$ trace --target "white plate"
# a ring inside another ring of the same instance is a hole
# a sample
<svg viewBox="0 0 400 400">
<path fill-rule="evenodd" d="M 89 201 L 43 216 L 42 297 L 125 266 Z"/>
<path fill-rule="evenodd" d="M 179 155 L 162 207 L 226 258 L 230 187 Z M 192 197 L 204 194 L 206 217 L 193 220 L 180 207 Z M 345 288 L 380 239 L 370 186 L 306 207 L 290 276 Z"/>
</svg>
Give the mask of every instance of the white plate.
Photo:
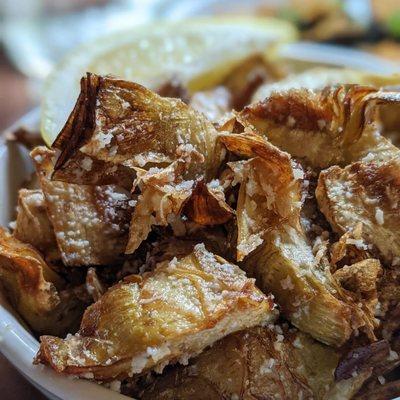
<svg viewBox="0 0 400 400">
<path fill-rule="evenodd" d="M 24 326 L 20 320 L 9 306 L 3 296 L 0 293 L 0 350 L 4 355 L 26 378 L 49 398 L 59 400 L 122 400 L 128 398 L 96 384 L 81 380 L 72 380 L 54 373 L 51 369 L 32 365 L 32 361 L 39 347 L 39 343 Z M 21 146 L 14 143 L 5 143 L 4 137 L 0 136 L 0 226 L 7 226 L 9 222 L 15 218 L 15 208 L 18 189 L 24 181 L 29 178 L 33 170 L 27 151 Z M 371 63 L 371 56 L 357 51 L 357 65 L 355 65 L 353 53 L 337 47 L 332 47 L 325 45 L 312 45 L 313 52 L 310 48 L 308 58 L 315 62 L 324 63 L 335 58 L 331 53 L 341 52 L 341 57 L 337 64 L 360 68 L 379 73 L 392 71 L 393 66 L 374 57 Z M 37 108 L 17 122 L 10 130 L 22 126 L 32 130 L 38 130 L 40 116 L 40 112 Z M 299 49 L 306 51 L 306 47 L 310 45 L 301 44 Z M 291 45 L 289 54 L 293 53 L 295 45 Z M 299 50 L 302 55 L 307 59 L 307 55 Z M 365 56 L 365 62 L 361 61 Z"/>
</svg>

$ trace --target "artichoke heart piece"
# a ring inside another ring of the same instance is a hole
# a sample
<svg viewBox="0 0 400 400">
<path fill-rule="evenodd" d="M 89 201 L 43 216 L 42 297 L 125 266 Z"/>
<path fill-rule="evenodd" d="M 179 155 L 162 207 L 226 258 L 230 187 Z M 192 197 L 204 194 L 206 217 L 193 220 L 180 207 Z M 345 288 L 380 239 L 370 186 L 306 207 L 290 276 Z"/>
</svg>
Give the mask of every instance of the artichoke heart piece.
<svg viewBox="0 0 400 400">
<path fill-rule="evenodd" d="M 350 399 L 358 390 L 369 374 L 362 372 L 357 376 L 341 382 L 334 382 L 334 373 L 341 355 L 332 348 L 317 342 L 308 335 L 292 329 L 290 331 L 278 325 L 270 325 L 266 327 L 256 327 L 232 334 L 222 339 L 211 348 L 202 353 L 187 366 L 180 366 L 168 371 L 162 376 L 155 378 L 154 382 L 146 386 L 135 396 L 143 400 L 168 400 L 201 399 L 217 400 L 239 398 L 245 400 L 271 398 L 283 400 L 288 399 L 313 399 L 320 400 L 329 398 Z"/>
<path fill-rule="evenodd" d="M 47 260 L 59 260 L 60 256 L 53 227 L 47 214 L 46 205 L 42 190 L 36 190 L 20 189 L 18 196 L 17 216 L 15 228 L 13 234 L 17 239 L 30 244 L 44 254 Z"/>
<path fill-rule="evenodd" d="M 399 232 L 400 220 L 399 211 L 400 189 L 400 158 L 396 157 L 379 165 L 373 162 L 369 163 L 356 162 L 342 169 L 336 165 L 320 173 L 316 194 L 317 200 L 322 211 L 334 230 L 340 233 L 354 230 L 358 224 L 362 224 L 361 238 L 368 244 L 373 244 L 379 251 L 385 262 L 391 264 L 396 257 L 400 257 L 400 239 Z"/>
<path fill-rule="evenodd" d="M 167 226 L 171 218 L 180 214 L 181 210 L 192 194 L 195 183 L 194 180 L 184 180 L 185 173 L 192 157 L 201 156 L 198 152 L 191 152 L 184 157 L 175 161 L 165 168 L 152 167 L 147 171 L 143 169 L 136 168 L 137 177 L 134 183 L 134 187 L 139 187 L 141 193 L 138 198 L 130 223 L 129 238 L 125 252 L 129 254 L 134 252 L 147 237 L 151 230 L 152 225 Z"/>
<path fill-rule="evenodd" d="M 35 163 L 41 186 L 44 196 L 49 218 L 53 227 L 63 263 L 69 266 L 96 265 L 106 265 L 115 261 L 123 254 L 128 238 L 128 229 L 131 210 L 129 192 L 112 185 L 104 186 L 88 186 L 72 184 L 50 180 L 53 169 L 54 152 L 44 147 L 38 147 L 32 151 L 31 155 Z"/>
<path fill-rule="evenodd" d="M 64 282 L 45 262 L 39 252 L 30 245 L 22 242 L 12 236 L 4 229 L 0 227 L 0 282 L 8 298 L 17 311 L 33 330 L 38 334 L 49 333 L 56 335 L 62 335 L 74 327 L 82 314 L 84 306 L 69 290 L 63 290 Z"/>
<path fill-rule="evenodd" d="M 243 261 L 243 267 L 257 279 L 260 288 L 272 292 L 281 308 L 283 313 L 295 326 L 319 340 L 330 345 L 339 346 L 348 340 L 352 334 L 361 327 L 373 338 L 374 322 L 369 313 L 365 313 L 346 291 L 342 289 L 330 273 L 329 264 L 325 258 L 314 254 L 300 223 L 300 213 L 302 204 L 301 181 L 303 174 L 301 168 L 292 161 L 288 155 L 256 135 L 246 133 L 242 134 L 223 135 L 221 139 L 228 149 L 241 156 L 249 156 L 252 152 L 253 158 L 231 164 L 232 170 L 236 170 L 237 180 L 241 182 L 237 207 L 238 231 L 238 259 L 246 257 Z"/>
<path fill-rule="evenodd" d="M 217 166 L 218 158 L 215 151 L 217 132 L 211 123 L 201 114 L 195 111 L 178 99 L 164 98 L 138 84 L 121 80 L 89 74 L 81 80 L 81 92 L 74 109 L 65 126 L 53 144 L 54 147 L 61 150 L 61 154 L 56 163 L 54 177 L 58 179 L 66 179 L 70 182 L 100 184 L 96 180 L 97 172 L 81 163 L 85 155 L 88 160 L 97 160 L 107 164 L 110 174 L 120 166 L 131 168 L 152 165 L 166 166 L 178 158 L 175 150 L 180 146 L 190 145 L 204 157 L 205 162 L 192 165 L 192 174 L 212 173 Z"/>
<path fill-rule="evenodd" d="M 132 217 L 129 239 L 125 253 L 133 253 L 150 232 L 152 225 L 168 225 L 168 219 L 180 213 L 184 204 L 190 197 L 196 181 L 201 179 L 206 182 L 214 176 L 221 161 L 220 146 L 217 146 L 217 132 L 213 125 L 207 118 L 178 99 L 165 98 L 137 84 L 131 82 L 88 74 L 81 82 L 81 93 L 72 114 L 54 144 L 55 148 L 60 149 L 61 153 L 55 165 L 54 179 L 66 181 L 70 183 L 83 183 L 100 184 L 96 177 L 103 177 L 103 172 L 98 170 L 98 162 L 108 164 L 106 170 L 110 179 L 114 171 L 119 175 L 119 168 L 129 168 L 131 172 L 130 177 L 136 174 L 136 179 L 131 179 L 131 186 L 138 187 L 141 191 L 135 211 Z M 228 206 L 224 202 L 218 203 L 221 207 L 221 214 Z M 119 176 L 115 175 L 115 183 L 120 184 Z"/>
<path fill-rule="evenodd" d="M 278 225 L 283 219 L 289 218 L 295 213 L 294 209 L 299 208 L 301 204 L 300 181 L 295 179 L 289 154 L 282 152 L 258 135 L 246 133 L 247 134 L 221 135 L 220 139 L 228 150 L 244 157 L 253 157 L 247 160 L 228 163 L 236 177 L 235 180 L 241 183 L 238 200 L 237 209 L 238 242 L 237 251 L 237 260 L 240 261 L 259 246 L 263 241 L 262 237 L 266 230 Z M 275 178 L 275 187 L 270 186 L 266 179 L 267 175 Z M 302 170 L 297 170 L 298 174 L 302 175 Z M 268 218 L 269 228 L 265 223 Z M 295 219 L 292 224 L 298 223 Z M 280 199 L 279 203 L 276 199 Z"/>
<path fill-rule="evenodd" d="M 51 365 L 56 371 L 101 380 L 121 379 L 153 369 L 160 372 L 167 364 L 175 362 L 187 363 L 187 359 L 198 354 L 206 347 L 230 333 L 270 321 L 275 317 L 272 300 L 256 288 L 252 279 L 246 278 L 245 273 L 235 266 L 205 250 L 204 245 L 197 245 L 191 254 L 179 260 L 174 259 L 160 263 L 154 271 L 140 276 L 132 275 L 110 289 L 93 305 L 86 310 L 78 334 L 63 339 L 43 335 L 36 362 Z"/>
<path fill-rule="evenodd" d="M 224 224 L 234 217 L 235 213 L 233 209 L 225 202 L 225 196 L 223 188 L 220 184 L 219 180 L 214 180 L 207 184 L 203 181 L 198 182 L 188 203 L 186 203 L 184 211 L 190 220 L 201 225 L 213 225 Z"/>
<path fill-rule="evenodd" d="M 264 100 L 246 107 L 238 116 L 238 120 L 245 126 L 250 126 L 260 134 L 267 137 L 272 143 L 293 156 L 304 160 L 314 168 L 325 168 L 335 164 L 346 165 L 367 156 L 379 163 L 398 154 L 399 150 L 380 134 L 380 127 L 378 122 L 378 114 L 374 106 L 388 104 L 400 104 L 400 92 L 384 92 L 370 86 L 346 85 L 329 87 L 316 91 L 304 89 L 293 89 L 281 92 L 273 92 Z"/>
<path fill-rule="evenodd" d="M 192 179 L 191 169 L 193 165 L 204 163 L 204 156 L 197 151 L 192 145 L 178 148 L 177 153 L 180 157 L 165 168 L 152 167 L 148 170 L 135 167 L 137 175 L 133 187 L 141 190 L 130 224 L 129 240 L 126 249 L 127 254 L 133 253 L 146 238 L 152 229 L 152 225 L 167 226 L 170 222 L 179 217 L 182 211 L 194 222 L 203 225 L 215 225 L 224 223 L 234 216 L 233 210 L 226 204 L 224 192 L 210 186 L 213 181 L 206 185 L 203 178 Z"/>
</svg>

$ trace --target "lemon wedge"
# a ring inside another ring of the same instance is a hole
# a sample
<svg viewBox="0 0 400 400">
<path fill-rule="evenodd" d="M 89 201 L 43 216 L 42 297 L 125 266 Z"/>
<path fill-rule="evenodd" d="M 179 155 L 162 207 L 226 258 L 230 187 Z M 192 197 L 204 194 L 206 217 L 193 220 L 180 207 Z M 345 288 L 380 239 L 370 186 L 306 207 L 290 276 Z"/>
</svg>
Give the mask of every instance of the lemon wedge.
<svg viewBox="0 0 400 400">
<path fill-rule="evenodd" d="M 128 80 L 135 81 L 153 89 L 175 76 L 192 91 L 204 89 L 221 81 L 227 72 L 243 59 L 255 52 L 267 52 L 271 44 L 296 40 L 298 31 L 289 23 L 271 18 L 231 17 L 216 17 L 218 18 L 199 19 L 170 23 L 166 22 L 140 26 L 99 38 L 95 41 L 81 46 L 68 55 L 54 70 L 47 79 L 44 85 L 41 116 L 41 130 L 43 138 L 48 145 L 52 143 L 63 126 L 78 96 L 80 79 L 87 71 L 103 75 L 110 74 Z"/>
</svg>

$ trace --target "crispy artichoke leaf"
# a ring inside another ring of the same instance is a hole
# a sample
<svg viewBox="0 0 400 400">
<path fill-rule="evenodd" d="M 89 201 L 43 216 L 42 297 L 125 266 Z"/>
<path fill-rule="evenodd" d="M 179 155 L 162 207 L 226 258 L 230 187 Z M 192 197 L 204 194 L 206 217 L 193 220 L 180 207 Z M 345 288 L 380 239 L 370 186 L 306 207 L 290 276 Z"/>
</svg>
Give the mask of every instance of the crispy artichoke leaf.
<svg viewBox="0 0 400 400">
<path fill-rule="evenodd" d="M 357 224 L 362 224 L 362 237 L 366 243 L 376 246 L 384 260 L 388 263 L 392 263 L 395 257 L 400 257 L 400 237 L 398 231 L 400 222 L 399 211 L 400 187 L 400 158 L 396 157 L 382 164 L 357 162 L 342 168 L 335 166 L 321 172 L 316 192 L 316 196 L 321 209 L 335 231 L 342 233 L 354 230 Z"/>
<path fill-rule="evenodd" d="M 350 265 L 346 265 L 342 268 L 337 270 L 333 275 L 343 288 L 348 291 L 353 293 L 355 298 L 362 307 L 364 312 L 369 315 L 371 322 L 374 318 L 378 304 L 378 298 L 377 283 L 382 274 L 382 268 L 379 260 L 370 258 L 358 262 Z"/>
<path fill-rule="evenodd" d="M 195 180 L 185 180 L 185 176 L 190 165 L 192 158 L 199 157 L 203 157 L 194 150 L 184 154 L 180 159 L 175 161 L 165 168 L 160 168 L 154 167 L 147 170 L 136 168 L 137 177 L 133 186 L 139 188 L 141 192 L 139 196 L 131 219 L 128 243 L 126 249 L 126 253 L 132 253 L 138 248 L 142 241 L 146 239 L 151 230 L 152 225 L 167 226 L 171 219 L 180 214 L 183 207 L 192 194 L 195 183 Z"/>
<path fill-rule="evenodd" d="M 90 267 L 87 272 L 85 283 L 85 286 L 88 293 L 96 303 L 106 291 L 106 285 L 102 282 L 98 276 L 96 271 L 94 267 Z"/>
<path fill-rule="evenodd" d="M 220 184 L 219 180 L 214 180 L 207 184 L 203 181 L 199 181 L 194 189 L 191 197 L 184 207 L 184 212 L 191 221 L 204 226 L 213 225 L 224 224 L 234 217 L 235 213 L 233 209 L 225 202 L 225 194 L 223 188 Z"/>
<path fill-rule="evenodd" d="M 141 192 L 131 219 L 129 239 L 125 253 L 132 253 L 137 249 L 142 241 L 146 239 L 151 229 L 152 225 L 165 226 L 179 218 L 183 210 L 192 222 L 204 225 L 215 225 L 224 223 L 233 217 L 234 213 L 225 201 L 224 191 L 214 184 L 216 180 L 206 184 L 203 179 L 197 180 L 190 179 L 190 170 L 193 162 L 203 162 L 204 157 L 193 148 L 187 150 L 179 150 L 181 157 L 165 168 L 152 167 L 147 171 L 136 167 L 137 177 L 133 186 L 139 188 Z"/>
<path fill-rule="evenodd" d="M 23 242 L 30 244 L 44 254 L 47 260 L 59 260 L 60 256 L 53 227 L 47 214 L 46 205 L 42 190 L 36 190 L 20 189 L 18 196 L 17 216 L 15 228 L 13 234 L 16 238 Z"/>
<path fill-rule="evenodd" d="M 337 242 L 333 243 L 330 249 L 330 262 L 333 270 L 337 268 L 339 264 L 342 265 L 350 265 L 371 258 L 370 246 L 365 243 L 362 237 L 362 224 L 358 223 L 352 231 L 348 231 L 342 235 Z"/>
<path fill-rule="evenodd" d="M 195 355 L 227 334 L 271 320 L 274 316 L 272 300 L 255 287 L 253 280 L 247 278 L 239 268 L 205 250 L 204 245 L 197 245 L 191 254 L 179 260 L 175 259 L 160 263 L 155 270 L 142 276 L 133 275 L 110 289 L 93 305 L 88 308 L 83 317 L 80 330 L 77 335 L 61 339 L 49 336 L 42 336 L 40 350 L 35 361 L 51 365 L 57 371 L 86 377 L 91 373 L 94 379 L 103 380 L 119 379 L 153 369 L 160 371 L 169 363 L 179 361 L 185 363 L 188 358 Z"/>
<path fill-rule="evenodd" d="M 349 339 L 352 333 L 361 327 L 366 330 L 369 336 L 373 337 L 373 319 L 361 309 L 339 285 L 330 273 L 329 264 L 323 255 L 314 255 L 312 248 L 300 223 L 300 215 L 302 203 L 301 180 L 304 174 L 299 166 L 293 163 L 289 156 L 257 135 L 246 133 L 242 134 L 221 135 L 221 139 L 228 149 L 241 156 L 254 156 L 247 160 L 234 163 L 231 168 L 242 168 L 236 175 L 241 184 L 237 206 L 238 244 L 238 259 L 247 255 L 243 262 L 244 268 L 258 279 L 260 287 L 273 293 L 284 314 L 295 326 L 319 340 L 330 345 L 339 346 Z"/>
<path fill-rule="evenodd" d="M 368 155 L 372 160 L 381 161 L 392 157 L 399 152 L 389 141 L 379 134 L 379 124 L 373 123 L 377 118 L 377 111 L 370 112 L 372 107 L 382 104 L 398 104 L 400 100 L 400 93 L 380 91 L 372 87 L 353 85 L 342 85 L 335 87 L 327 87 L 319 91 L 313 91 L 305 89 L 293 89 L 282 92 L 274 92 L 264 100 L 246 107 L 238 116 L 239 121 L 245 126 L 251 126 L 260 134 L 266 136 L 274 145 L 296 157 L 303 159 L 312 166 L 316 168 L 324 168 L 336 164 L 343 165 L 359 160 Z"/>
<path fill-rule="evenodd" d="M 301 206 L 301 194 L 299 188 L 299 181 L 294 178 L 289 154 L 280 151 L 258 135 L 248 134 L 221 135 L 220 139 L 227 149 L 243 157 L 253 157 L 248 160 L 228 163 L 235 174 L 235 180 L 242 183 L 239 192 L 237 211 L 238 238 L 237 255 L 237 260 L 240 261 L 258 247 L 263 241 L 263 236 L 266 230 L 278 225 L 282 220 L 289 218 L 295 213 L 294 209 Z M 266 176 L 274 176 L 276 185 L 274 188 L 265 180 Z M 291 222 L 296 226 L 297 219 Z M 274 201 L 278 196 L 280 201 Z"/>
<path fill-rule="evenodd" d="M 144 400 L 153 399 L 173 400 L 196 399 L 204 399 L 217 400 L 237 398 L 251 400 L 260 398 L 289 399 L 325 399 L 336 393 L 341 400 L 350 399 L 360 387 L 366 376 L 348 379 L 345 385 L 335 382 L 333 375 L 341 355 L 333 349 L 315 341 L 309 336 L 298 331 L 283 329 L 277 326 L 257 327 L 229 335 L 201 354 L 187 366 L 180 366 L 170 370 L 143 389 L 138 397 Z"/>
<path fill-rule="evenodd" d="M 310 246 L 303 235 L 291 227 L 284 225 L 281 231 L 276 231 L 263 240 L 265 244 L 247 258 L 244 262 L 247 270 L 253 275 L 257 277 L 260 287 L 269 288 L 276 298 L 277 302 L 281 307 L 282 312 L 295 326 L 319 340 L 333 346 L 339 346 L 346 342 L 361 327 L 369 336 L 373 337 L 374 319 L 367 313 L 342 289 L 331 275 L 329 269 L 329 265 L 323 260 L 317 263 Z"/>
<path fill-rule="evenodd" d="M 16 310 L 34 331 L 39 334 L 46 334 L 63 335 L 76 324 L 83 311 L 83 304 L 70 292 L 66 290 L 60 292 L 56 289 L 63 289 L 64 281 L 45 262 L 39 252 L 30 245 L 22 242 L 12 236 L 4 229 L 0 227 L 0 282 L 8 298 Z"/>
<path fill-rule="evenodd" d="M 106 265 L 115 261 L 123 254 L 128 238 L 128 226 L 131 210 L 129 193 L 113 185 L 105 186 L 88 186 L 64 183 L 50 180 L 53 169 L 54 151 L 40 147 L 33 150 L 31 154 L 36 166 L 45 200 L 49 218 L 54 228 L 63 263 L 69 266 L 96 265 Z"/>
<path fill-rule="evenodd" d="M 82 153 L 91 159 L 102 161 L 115 167 L 122 166 L 131 168 L 157 164 L 168 165 L 176 159 L 176 150 L 179 145 L 189 145 L 204 156 L 205 162 L 201 165 L 192 165 L 192 174 L 215 171 L 217 160 L 215 149 L 217 133 L 211 122 L 178 99 L 164 98 L 138 84 L 108 77 L 103 77 L 89 74 L 81 80 L 81 93 L 73 111 L 65 126 L 54 143 L 54 147 L 61 150 L 61 154 L 56 163 L 54 177 L 58 178 L 61 173 L 69 172 L 69 182 L 78 183 L 87 182 L 87 174 L 95 178 L 96 174 L 93 175 L 88 161 L 86 170 L 81 168 Z M 98 184 L 94 178 L 91 184 Z M 78 171 L 74 170 L 78 165 Z"/>
</svg>

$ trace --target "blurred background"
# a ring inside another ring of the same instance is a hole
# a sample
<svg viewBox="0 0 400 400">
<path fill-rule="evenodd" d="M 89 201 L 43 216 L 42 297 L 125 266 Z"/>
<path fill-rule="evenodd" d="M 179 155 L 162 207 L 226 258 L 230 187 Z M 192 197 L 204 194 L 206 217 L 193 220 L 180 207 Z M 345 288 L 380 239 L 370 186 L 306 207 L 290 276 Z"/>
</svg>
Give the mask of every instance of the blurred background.
<svg viewBox="0 0 400 400">
<path fill-rule="evenodd" d="M 56 63 L 74 46 L 100 35 L 159 18 L 176 20 L 190 16 L 217 14 L 235 14 L 270 15 L 287 20 L 299 29 L 302 40 L 338 44 L 360 48 L 400 65 L 400 0 L 260 0 L 256 1 L 188 0 L 174 1 L 144 0 L 0 0 L 0 132 L 40 101 L 40 89 L 44 79 Z"/>
</svg>

